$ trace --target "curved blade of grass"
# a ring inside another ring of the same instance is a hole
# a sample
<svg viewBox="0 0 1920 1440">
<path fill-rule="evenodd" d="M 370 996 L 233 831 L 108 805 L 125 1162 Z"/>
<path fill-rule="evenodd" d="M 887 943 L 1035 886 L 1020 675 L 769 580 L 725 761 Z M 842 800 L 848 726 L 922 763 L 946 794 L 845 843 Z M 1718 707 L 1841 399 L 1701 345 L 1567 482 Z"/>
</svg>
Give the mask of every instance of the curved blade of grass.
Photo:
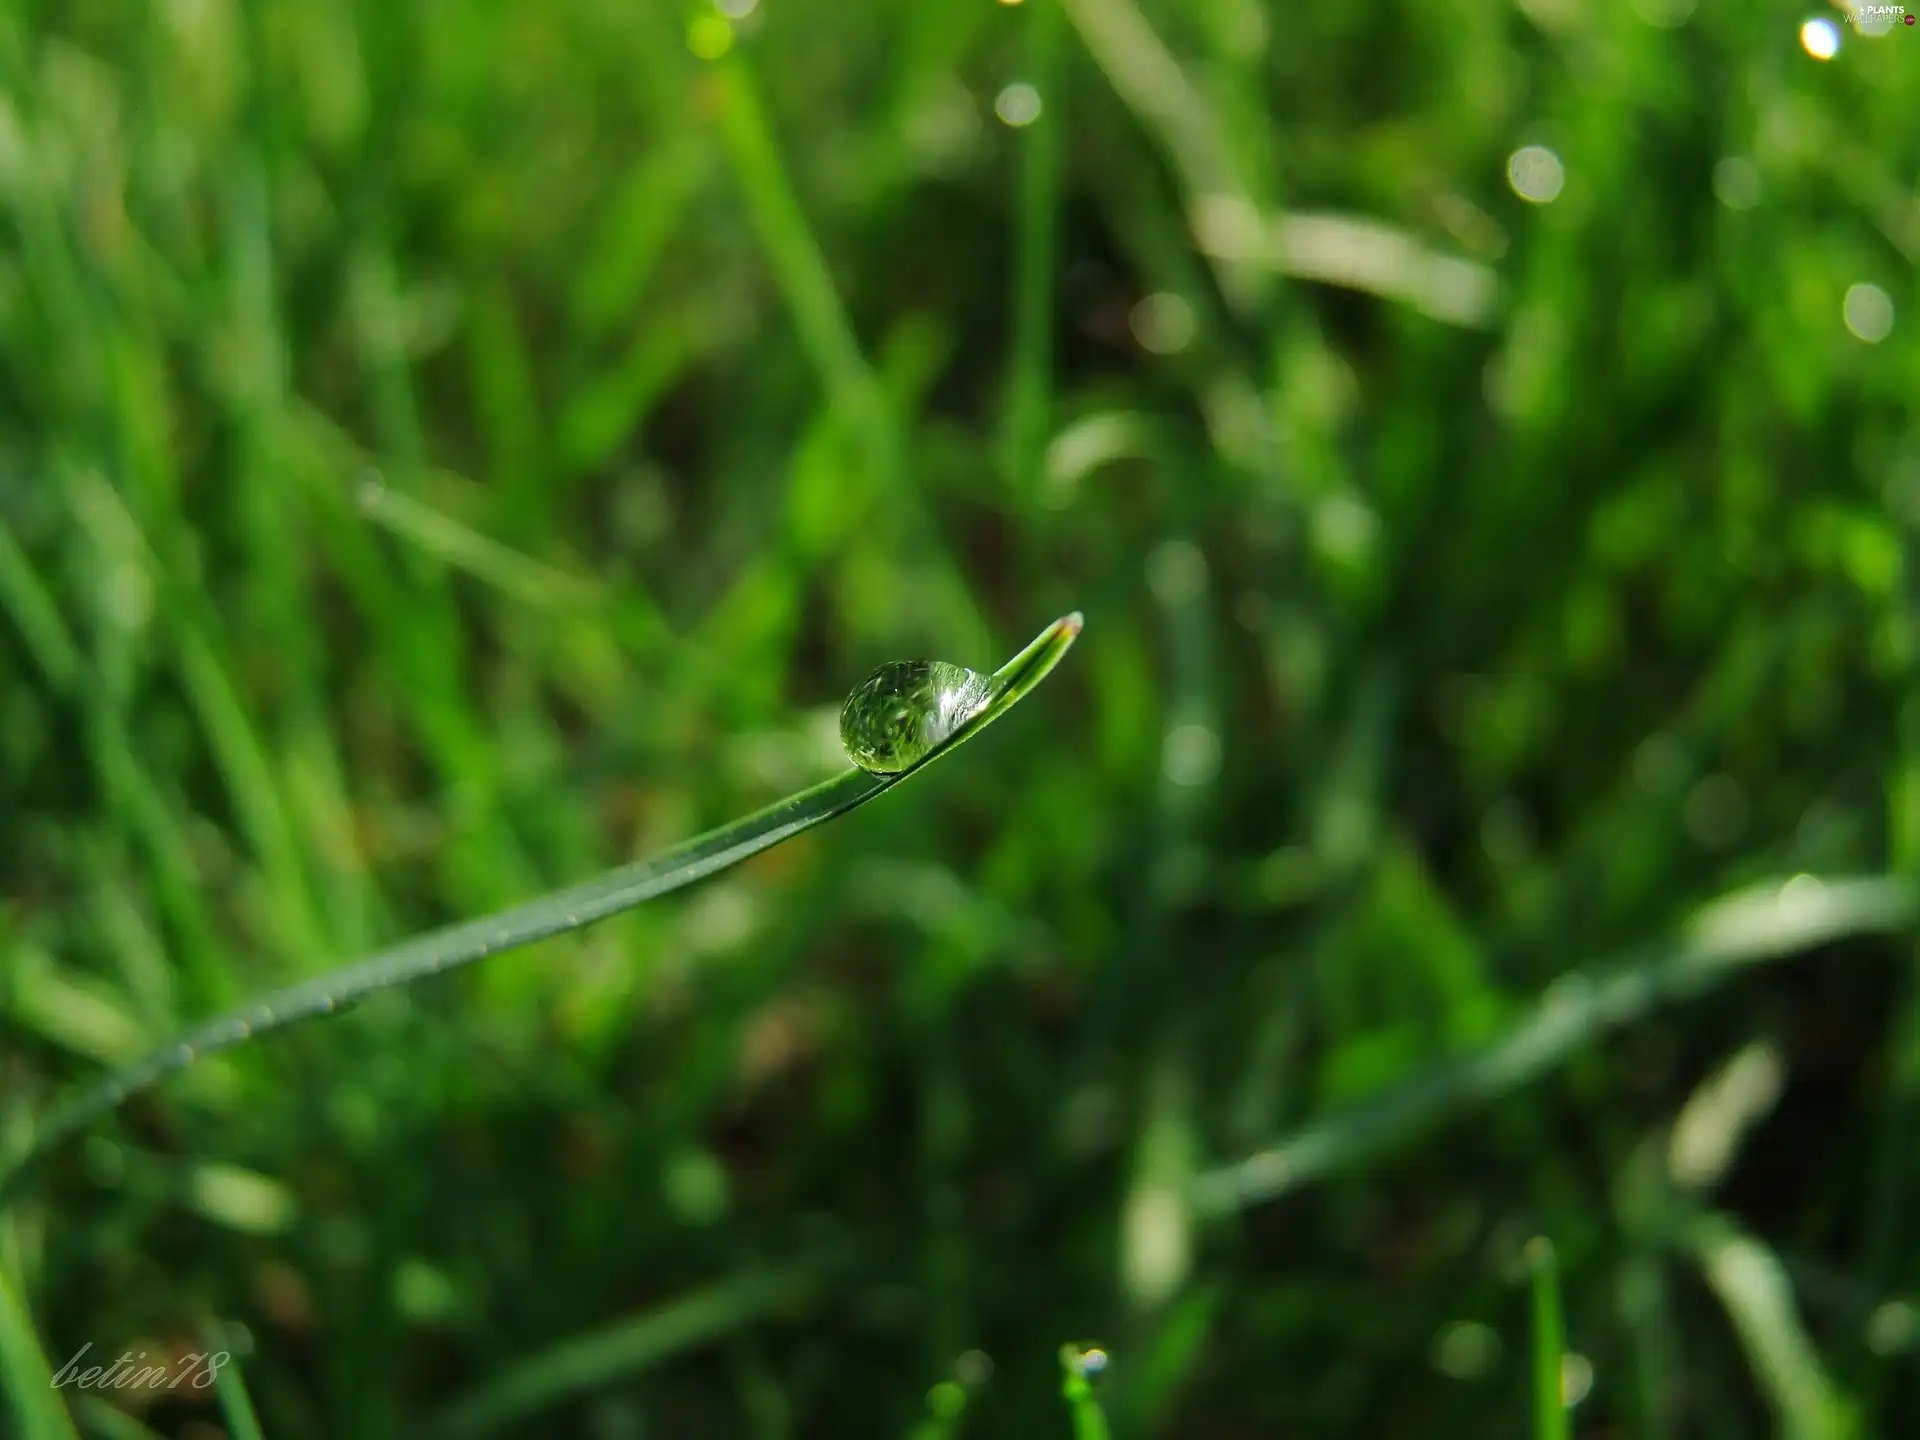
<svg viewBox="0 0 1920 1440">
<path fill-rule="evenodd" d="M 36 1338 L 28 1311 L 10 1284 L 5 1268 L 0 1266 L 0 1421 L 10 1410 L 19 1429 L 15 1431 L 0 1424 L 0 1433 L 21 1435 L 22 1440 L 78 1440 L 72 1420 L 53 1373 Z"/>
<path fill-rule="evenodd" d="M 68 1136 L 201 1057 L 303 1019 L 338 1011 L 374 992 L 452 970 L 492 955 L 581 927 L 712 875 L 878 796 L 974 736 L 1016 704 L 1053 669 L 1079 634 L 1083 619 L 1077 611 L 1052 623 L 992 676 L 990 698 L 978 713 L 905 771 L 880 775 L 855 768 L 656 855 L 496 914 L 435 931 L 303 983 L 280 990 L 194 1028 L 154 1054 L 111 1075 L 51 1119 L 26 1153 L 0 1176 L 0 1206 L 5 1204 L 25 1169 Z"/>
<path fill-rule="evenodd" d="M 1775 1412 L 1779 1434 L 1790 1440 L 1852 1440 L 1860 1431 L 1849 1399 L 1832 1384 L 1797 1310 L 1787 1272 L 1774 1252 L 1721 1215 L 1702 1216 L 1692 1228 L 1691 1246 L 1707 1282 L 1725 1306 L 1760 1387 Z"/>
<path fill-rule="evenodd" d="M 680 1296 L 661 1305 L 564 1342 L 512 1365 L 469 1397 L 437 1416 L 423 1431 L 436 1440 L 463 1440 L 500 1431 L 577 1397 L 655 1367 L 683 1353 L 802 1304 L 818 1294 L 831 1265 L 807 1262 L 781 1269 L 748 1273 Z"/>
<path fill-rule="evenodd" d="M 1820 880 L 1803 876 L 1725 896 L 1700 910 L 1677 942 L 1633 954 L 1607 967 L 1569 973 L 1505 1034 L 1480 1051 L 1428 1070 L 1384 1094 L 1308 1125 L 1276 1145 L 1198 1177 L 1192 1198 L 1199 1214 L 1215 1216 L 1278 1199 L 1325 1176 L 1359 1164 L 1457 1113 L 1473 1109 L 1532 1081 L 1588 1044 L 1665 1006 L 1702 994 L 1750 967 L 1858 934 L 1907 932 L 1920 920 L 1920 891 L 1904 876 L 1867 876 Z"/>
<path fill-rule="evenodd" d="M 255 1407 L 246 1386 L 238 1359 L 223 1347 L 224 1335 L 218 1326 L 208 1326 L 204 1338 L 208 1360 L 221 1411 L 231 1440 L 266 1440 Z"/>
</svg>

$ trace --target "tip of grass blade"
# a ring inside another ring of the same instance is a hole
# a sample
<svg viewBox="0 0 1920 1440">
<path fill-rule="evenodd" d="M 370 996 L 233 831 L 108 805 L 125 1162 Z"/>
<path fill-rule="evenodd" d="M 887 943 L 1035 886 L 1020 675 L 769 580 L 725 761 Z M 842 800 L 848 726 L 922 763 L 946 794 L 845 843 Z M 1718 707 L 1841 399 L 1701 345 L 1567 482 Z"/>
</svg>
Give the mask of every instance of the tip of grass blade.
<svg viewBox="0 0 1920 1440">
<path fill-rule="evenodd" d="M 1109 1431 L 1104 1411 L 1094 1393 L 1090 1377 L 1105 1369 L 1108 1363 L 1107 1352 L 1099 1347 L 1068 1343 L 1061 1347 L 1059 1355 L 1062 1372 L 1062 1396 L 1067 1402 L 1072 1419 L 1074 1440 L 1109 1440 Z"/>
<path fill-rule="evenodd" d="M 243 1377 L 238 1359 L 226 1346 L 235 1343 L 223 1326 L 207 1326 L 204 1343 L 207 1347 L 204 1364 L 205 1374 L 211 1377 L 231 1440 L 264 1440 L 264 1433 Z M 251 1349 L 251 1341 L 235 1348 Z"/>
<path fill-rule="evenodd" d="M 0 1143 L 0 1207 L 6 1204 L 30 1165 L 55 1145 L 124 1102 L 200 1058 L 301 1019 L 333 1013 L 377 990 L 405 984 L 598 920 L 711 874 L 877 796 L 984 729 L 1034 688 L 1064 656 L 1083 626 L 1080 611 L 1058 619 L 991 677 L 992 696 L 975 714 L 906 769 L 881 775 L 852 767 L 837 777 L 643 860 L 498 913 L 419 936 L 334 972 L 286 988 L 205 1023 L 156 1053 L 108 1075 L 55 1115 L 19 1156 Z"/>
<path fill-rule="evenodd" d="M 988 702 L 940 743 L 907 769 L 884 777 L 887 787 L 947 753 L 986 728 L 1040 683 L 1072 646 L 1085 621 L 1078 610 L 1049 624 L 1025 647 L 990 676 L 991 692 Z"/>
<path fill-rule="evenodd" d="M 1020 688 L 1021 694 L 1046 673 L 1070 647 L 1084 627 L 1083 612 L 1075 611 L 1052 622 L 1015 656 L 994 673 L 994 681 L 1005 685 L 1021 677 Z"/>
</svg>

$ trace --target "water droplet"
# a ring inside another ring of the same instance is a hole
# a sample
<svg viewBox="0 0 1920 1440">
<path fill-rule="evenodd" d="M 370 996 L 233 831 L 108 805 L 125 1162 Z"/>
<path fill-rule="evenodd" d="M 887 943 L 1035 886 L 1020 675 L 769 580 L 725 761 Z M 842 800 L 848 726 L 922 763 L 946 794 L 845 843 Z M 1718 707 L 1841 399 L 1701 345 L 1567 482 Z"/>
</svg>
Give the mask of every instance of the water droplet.
<svg viewBox="0 0 1920 1440">
<path fill-rule="evenodd" d="M 901 772 L 919 762 L 983 709 L 993 694 L 989 677 L 956 664 L 934 661 L 897 661 L 881 666 L 850 694 L 841 712 L 841 740 L 850 759 L 865 770 L 889 774 Z"/>
<path fill-rule="evenodd" d="M 1109 1362 L 1109 1356 L 1105 1350 L 1097 1346 L 1090 1346 L 1080 1351 L 1074 1362 L 1075 1367 L 1082 1376 L 1090 1376 L 1105 1371 Z"/>
</svg>

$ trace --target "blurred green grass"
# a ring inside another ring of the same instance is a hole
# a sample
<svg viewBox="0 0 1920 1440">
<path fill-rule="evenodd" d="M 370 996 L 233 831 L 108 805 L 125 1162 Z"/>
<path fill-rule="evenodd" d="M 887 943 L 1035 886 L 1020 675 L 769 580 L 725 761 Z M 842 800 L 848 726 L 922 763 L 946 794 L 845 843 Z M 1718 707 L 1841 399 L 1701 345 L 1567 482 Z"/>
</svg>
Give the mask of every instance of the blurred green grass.
<svg viewBox="0 0 1920 1440">
<path fill-rule="evenodd" d="M 32 1371 L 81 1349 L 190 1353 L 215 1318 L 250 1338 L 245 1393 L 271 1437 L 412 1435 L 429 1423 L 524 1435 L 1064 1433 L 1059 1345 L 1097 1335 L 1113 1355 L 1100 1398 L 1116 1435 L 1524 1435 L 1534 1407 L 1526 1241 L 1553 1239 L 1580 1435 L 1898 1434 L 1915 1405 L 1920 1016 L 1910 925 L 1920 828 L 1914 586 L 1920 52 L 1906 27 L 1810 58 L 1799 11 L 1720 0 L 1282 8 L 1247 0 L 929 0 L 861 7 L 480 0 L 17 0 L 0 22 L 0 1144 L 18 1144 L 60 1096 L 242 996 L 658 848 L 827 773 L 843 691 L 886 658 L 990 662 L 1052 615 L 1084 609 L 1089 630 L 1037 703 L 921 785 L 688 895 L 195 1068 L 64 1154 L 0 1221 L 6 1415 L 27 1435 L 64 1426 Z M 174 1434 L 219 1424 L 216 1395 L 64 1392 L 83 1434 Z"/>
</svg>

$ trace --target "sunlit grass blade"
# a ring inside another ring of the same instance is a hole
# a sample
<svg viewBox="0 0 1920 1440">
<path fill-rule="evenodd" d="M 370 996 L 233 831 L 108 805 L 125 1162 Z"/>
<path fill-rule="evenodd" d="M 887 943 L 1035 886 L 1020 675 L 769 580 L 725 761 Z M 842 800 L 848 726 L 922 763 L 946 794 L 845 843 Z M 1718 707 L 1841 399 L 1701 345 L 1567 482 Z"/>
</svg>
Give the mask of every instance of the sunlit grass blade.
<svg viewBox="0 0 1920 1440">
<path fill-rule="evenodd" d="M 392 533 L 416 545 L 449 566 L 463 570 L 526 605 L 553 609 L 578 608 L 592 604 L 600 597 L 594 584 L 529 557 L 394 487 L 375 474 L 364 477 L 355 491 L 360 513 Z"/>
<path fill-rule="evenodd" d="M 705 878 L 872 799 L 980 732 L 1025 696 L 1057 664 L 1078 635 L 1083 621 L 1077 612 L 1054 622 L 991 677 L 988 700 L 976 714 L 906 770 L 882 775 L 855 768 L 654 856 L 496 914 L 432 932 L 366 959 L 271 994 L 199 1026 L 142 1061 L 118 1071 L 50 1120 L 21 1161 L 0 1175 L 1 1204 L 31 1160 L 127 1099 L 204 1056 L 306 1018 L 337 1011 L 376 991 L 405 984 L 583 926 Z"/>
<path fill-rule="evenodd" d="M 1694 1225 L 1690 1243 L 1707 1282 L 1728 1312 L 1758 1383 L 1775 1412 L 1780 1434 L 1788 1440 L 1847 1440 L 1859 1433 L 1850 1406 L 1828 1378 L 1796 1309 L 1785 1268 L 1771 1250 L 1720 1216 L 1705 1216 Z"/>
<path fill-rule="evenodd" d="M 804 1302 L 822 1284 L 822 1266 L 812 1264 L 740 1276 L 683 1296 L 592 1333 L 571 1339 L 515 1365 L 445 1412 L 426 1431 L 436 1437 L 471 1437 L 495 1432 L 576 1397 L 655 1366 L 780 1311 Z"/>
<path fill-rule="evenodd" d="M 1707 991 L 1751 966 L 1857 934 L 1902 932 L 1915 924 L 1916 887 L 1903 877 L 1858 877 L 1821 881 L 1804 876 L 1730 895 L 1702 909 L 1680 940 L 1613 964 L 1564 976 L 1503 1038 L 1463 1060 L 1431 1069 L 1382 1096 L 1306 1127 L 1278 1144 L 1204 1175 L 1197 1181 L 1196 1207 L 1206 1214 L 1269 1201 L 1368 1158 L 1452 1114 L 1488 1103 L 1538 1077 L 1588 1043 L 1666 1006 Z"/>
<path fill-rule="evenodd" d="M 1532 1362 L 1534 1429 L 1535 1440 L 1569 1440 L 1570 1430 L 1564 1378 L 1565 1352 L 1564 1324 L 1556 1253 L 1551 1243 L 1540 1236 L 1528 1244 L 1526 1254 L 1532 1286 Z"/>
<path fill-rule="evenodd" d="M 1227 226 L 1242 226 L 1261 213 L 1219 117 L 1203 92 L 1190 79 L 1142 10 L 1130 0 L 1061 0 L 1086 49 L 1119 96 L 1161 147 L 1180 182 L 1189 225 L 1197 238 Z M 1236 304 L 1257 294 L 1260 278 L 1231 261 L 1217 261 L 1224 287 Z"/>
<path fill-rule="evenodd" d="M 24 1440 L 77 1440 L 77 1434 L 34 1331 L 27 1310 L 15 1292 L 4 1268 L 0 1268 L 0 1391 L 5 1392 L 0 1414 L 10 1413 L 18 1429 L 8 1428 L 4 1433 L 16 1433 Z"/>
</svg>

